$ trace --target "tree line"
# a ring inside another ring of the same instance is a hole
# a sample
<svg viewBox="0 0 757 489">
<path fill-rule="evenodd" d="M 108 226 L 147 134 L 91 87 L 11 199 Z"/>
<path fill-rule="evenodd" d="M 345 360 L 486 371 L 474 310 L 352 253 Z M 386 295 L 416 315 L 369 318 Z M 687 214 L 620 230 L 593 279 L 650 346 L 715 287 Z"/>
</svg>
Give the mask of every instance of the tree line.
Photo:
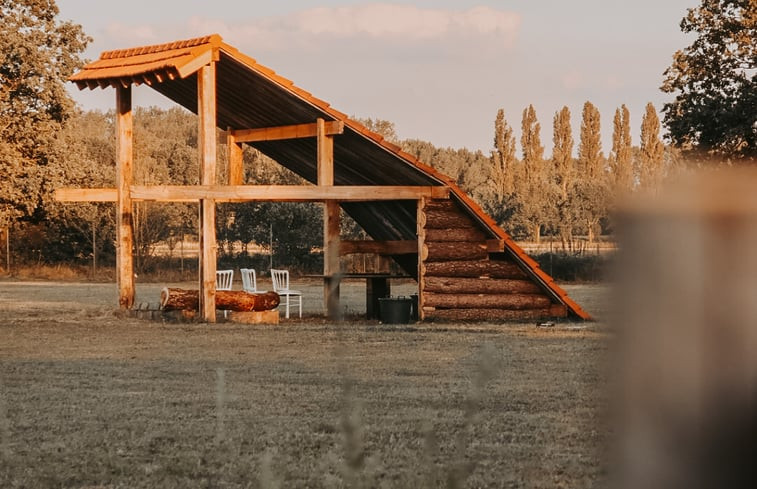
<svg viewBox="0 0 757 489">
<path fill-rule="evenodd" d="M 662 89 L 675 98 L 663 107 L 667 146 L 663 142 L 656 109 L 648 104 L 643 117 L 640 142 L 632 146 L 628 109 L 622 105 L 614 113 L 612 145 L 606 156 L 601 147 L 599 111 L 589 101 L 584 105 L 576 137 L 572 131 L 570 111 L 565 106 L 553 115 L 553 144 L 542 144 L 539 121 L 532 106 L 523 109 L 519 149 L 511 126 L 501 109 L 494 119 L 492 150 L 488 152 L 436 147 L 430 143 L 413 139 L 398 141 L 392 122 L 367 119 L 362 122 L 454 179 L 515 238 L 538 241 L 547 236 L 569 251 L 612 231 L 611 211 L 617 196 L 642 190 L 655 192 L 663 179 L 687 160 L 721 160 L 729 162 L 753 162 L 757 154 L 757 42 L 754 0 L 702 0 L 700 5 L 688 10 L 679 27 L 696 37 L 690 46 L 673 54 L 673 63 L 664 74 Z M 64 205 L 52 201 L 52 189 L 66 186 L 83 187 L 112 186 L 115 177 L 114 114 L 77 109 L 65 90 L 65 80 L 83 64 L 81 55 L 91 40 L 76 23 L 60 20 L 55 1 L 0 0 L 0 227 L 6 239 L 13 229 L 14 256 L 25 261 L 83 261 L 97 267 L 98 260 L 113 261 L 114 207 L 110 204 L 87 203 Z M 268 244 L 268 261 L 278 256 L 297 261 L 296 266 L 317 267 L 317 257 L 311 252 L 321 245 L 321 213 L 318 204 L 249 203 L 221 205 L 217 214 L 220 260 L 249 256 L 247 243 Z M 180 109 L 138 108 L 135 115 L 135 181 L 144 184 L 198 184 L 196 116 Z M 171 254 L 197 226 L 196 205 L 135 203 L 136 268 L 148 271 L 155 263 L 158 243 Z M 249 147 L 244 152 L 247 183 L 300 184 L 302 179 Z M 354 238 L 363 232 L 346 217 L 342 229 Z M 0 245 L 0 266 L 7 266 L 10 257 Z M 551 146 L 551 157 L 545 157 L 545 147 Z M 221 144 L 219 157 L 223 162 L 225 149 Z"/>
</svg>

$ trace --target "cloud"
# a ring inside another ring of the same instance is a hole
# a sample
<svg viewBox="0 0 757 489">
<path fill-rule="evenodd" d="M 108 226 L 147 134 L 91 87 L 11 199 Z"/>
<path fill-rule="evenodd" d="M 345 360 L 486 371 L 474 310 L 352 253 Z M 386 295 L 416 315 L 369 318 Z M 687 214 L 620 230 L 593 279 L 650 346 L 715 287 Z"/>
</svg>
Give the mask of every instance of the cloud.
<svg viewBox="0 0 757 489">
<path fill-rule="evenodd" d="M 450 35 L 491 36 L 498 38 L 501 45 L 510 46 L 514 42 L 521 18 L 516 14 L 481 6 L 462 11 L 435 9 L 424 9 L 414 6 L 383 3 L 332 8 L 325 7 L 310 9 L 298 13 L 290 20 L 297 31 L 317 35 L 326 35 L 344 38 L 369 36 L 374 38 L 411 40 L 429 40 L 442 39 Z"/>
<path fill-rule="evenodd" d="M 319 7 L 298 11 L 282 16 L 254 19 L 232 23 L 197 17 L 190 19 L 189 24 L 194 36 L 216 31 L 231 43 L 253 46 L 257 50 L 263 49 L 270 50 L 312 48 L 335 41 L 368 41 L 409 45 L 421 43 L 468 40 L 478 43 L 485 41 L 499 49 L 511 48 L 516 40 L 522 17 L 515 13 L 481 6 L 463 10 L 427 9 L 414 6 L 385 3 L 366 4 L 337 7 Z"/>
</svg>

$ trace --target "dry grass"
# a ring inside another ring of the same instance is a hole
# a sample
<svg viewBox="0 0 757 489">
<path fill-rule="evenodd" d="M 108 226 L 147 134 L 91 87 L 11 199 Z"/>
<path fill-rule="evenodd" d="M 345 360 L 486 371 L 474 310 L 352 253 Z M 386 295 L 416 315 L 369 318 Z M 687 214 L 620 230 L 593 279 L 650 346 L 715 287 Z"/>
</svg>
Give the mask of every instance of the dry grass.
<svg viewBox="0 0 757 489">
<path fill-rule="evenodd" d="M 452 324 L 393 328 L 358 322 L 336 325 L 311 320 L 268 326 L 162 324 L 113 316 L 114 290 L 102 286 L 0 283 L 0 487 L 595 487 L 605 485 L 603 452 L 608 432 L 600 421 L 605 408 L 605 337 L 598 323 L 574 332 L 561 325 L 545 331 L 526 324 L 460 326 Z M 600 288 L 582 290 L 587 297 L 601 293 Z"/>
</svg>

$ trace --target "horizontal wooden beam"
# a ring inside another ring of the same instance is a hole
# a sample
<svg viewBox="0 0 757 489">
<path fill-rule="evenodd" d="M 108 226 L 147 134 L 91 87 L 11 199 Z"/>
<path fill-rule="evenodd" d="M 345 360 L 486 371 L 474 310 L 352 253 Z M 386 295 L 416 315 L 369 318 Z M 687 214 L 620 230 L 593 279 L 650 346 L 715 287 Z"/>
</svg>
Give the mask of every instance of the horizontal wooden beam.
<svg viewBox="0 0 757 489">
<path fill-rule="evenodd" d="M 252 129 L 241 129 L 229 131 L 237 143 L 245 143 L 313 137 L 317 137 L 317 123 L 302 124 Z M 344 122 L 340 121 L 325 121 L 325 135 L 328 136 L 343 134 L 344 130 Z"/>
<path fill-rule="evenodd" d="M 351 241 L 347 240 L 340 243 L 340 255 L 344 255 L 362 253 L 366 253 L 384 255 L 415 254 L 419 251 L 417 242 L 413 240 L 391 241 L 381 241 L 365 240 Z"/>
<path fill-rule="evenodd" d="M 89 189 L 75 188 L 63 188 L 54 190 L 54 200 L 61 202 L 116 202 L 117 198 L 117 190 L 114 188 L 93 188 Z"/>
<path fill-rule="evenodd" d="M 187 202 L 196 202 L 202 199 L 211 199 L 221 202 L 268 201 L 313 202 L 332 200 L 342 202 L 357 202 L 399 200 L 416 200 L 423 197 L 434 198 L 449 198 L 449 188 L 441 186 L 298 186 L 276 185 L 240 185 L 154 186 L 132 185 L 130 189 L 132 201 Z M 66 202 L 116 202 L 116 188 L 87 189 L 64 188 L 56 190 L 54 196 L 57 201 Z"/>
<path fill-rule="evenodd" d="M 330 200 L 346 202 L 401 200 L 416 200 L 420 198 L 448 194 L 449 190 L 445 187 L 421 186 L 298 186 L 276 185 L 240 185 L 234 186 L 212 185 L 200 185 L 196 186 L 131 186 L 132 200 L 178 202 L 190 202 L 202 199 L 212 199 L 218 201 L 274 201 L 309 202 Z"/>
</svg>

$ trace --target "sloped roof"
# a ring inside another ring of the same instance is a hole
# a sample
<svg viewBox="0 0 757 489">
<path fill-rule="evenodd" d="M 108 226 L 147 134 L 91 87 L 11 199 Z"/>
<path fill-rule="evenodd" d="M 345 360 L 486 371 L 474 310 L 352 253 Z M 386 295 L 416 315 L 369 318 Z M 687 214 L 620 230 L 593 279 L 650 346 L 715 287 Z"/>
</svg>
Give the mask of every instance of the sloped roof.
<svg viewBox="0 0 757 489">
<path fill-rule="evenodd" d="M 554 298 L 567 306 L 570 312 L 578 318 L 589 319 L 589 315 L 562 290 L 466 193 L 461 190 L 451 178 L 439 172 L 313 95 L 222 41 L 221 36 L 215 35 L 157 45 L 104 52 L 99 59 L 89 64 L 69 79 L 81 89 L 126 86 L 133 84 L 146 84 L 192 112 L 197 112 L 197 70 L 212 60 L 217 61 L 216 70 L 217 124 L 220 129 L 249 129 L 299 124 L 319 119 L 344 121 L 345 132 L 334 139 L 334 185 L 416 185 L 449 186 L 451 194 L 490 237 L 504 242 L 506 252 Z M 410 240 L 416 237 L 416 202 L 404 201 L 377 202 L 346 203 L 342 206 L 375 240 Z M 312 183 L 317 182 L 316 142 L 315 137 L 281 141 L 256 142 L 251 145 Z M 414 276 L 415 263 L 398 256 L 398 262 Z"/>
</svg>

